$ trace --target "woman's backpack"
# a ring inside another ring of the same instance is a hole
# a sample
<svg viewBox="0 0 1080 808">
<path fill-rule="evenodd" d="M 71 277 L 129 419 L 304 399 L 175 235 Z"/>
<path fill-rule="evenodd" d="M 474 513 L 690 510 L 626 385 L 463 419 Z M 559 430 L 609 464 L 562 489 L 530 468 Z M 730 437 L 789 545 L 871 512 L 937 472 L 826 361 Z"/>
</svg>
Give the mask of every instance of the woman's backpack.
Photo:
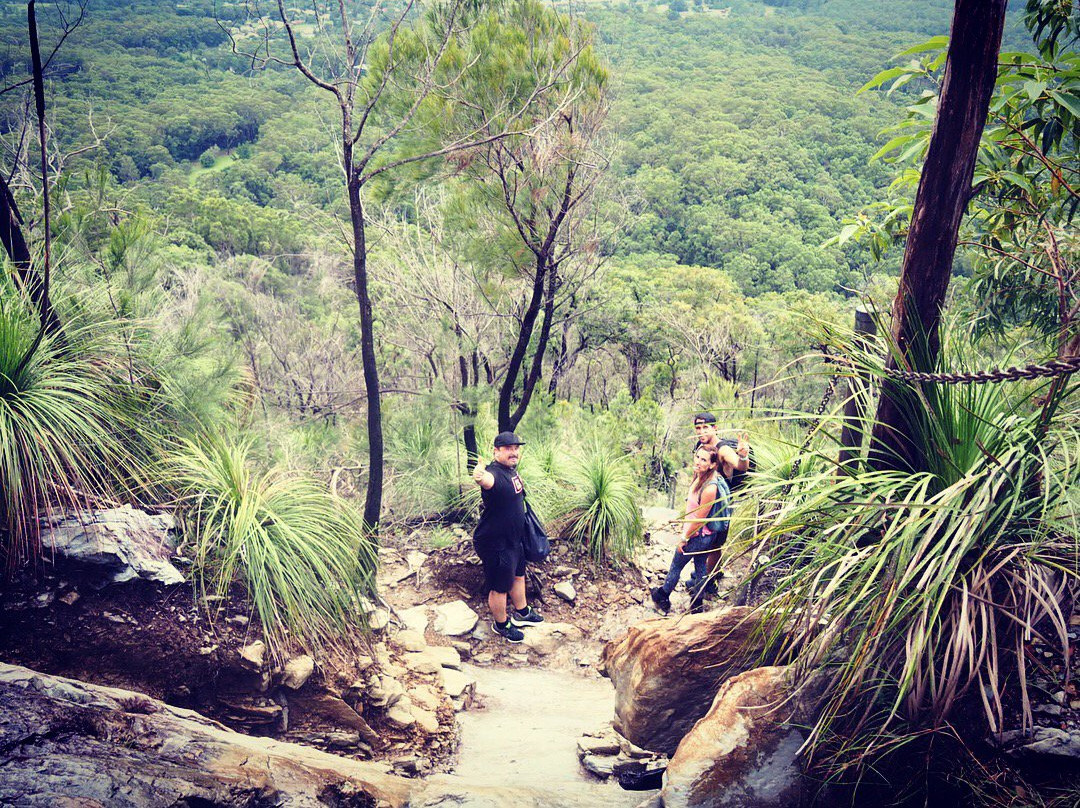
<svg viewBox="0 0 1080 808">
<path fill-rule="evenodd" d="M 714 482 L 717 488 L 717 495 L 710 508 L 705 527 L 711 533 L 719 535 L 727 533 L 731 515 L 731 498 L 730 489 L 727 482 L 719 473 Z"/>
</svg>

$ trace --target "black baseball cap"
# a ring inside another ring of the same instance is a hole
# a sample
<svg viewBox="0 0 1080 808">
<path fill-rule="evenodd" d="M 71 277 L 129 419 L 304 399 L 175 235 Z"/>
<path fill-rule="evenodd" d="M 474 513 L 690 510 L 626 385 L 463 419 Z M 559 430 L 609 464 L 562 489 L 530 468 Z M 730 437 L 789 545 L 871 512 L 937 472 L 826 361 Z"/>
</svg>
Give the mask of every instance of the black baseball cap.
<svg viewBox="0 0 1080 808">
<path fill-rule="evenodd" d="M 693 420 L 694 424 L 702 423 L 707 424 L 715 424 L 717 419 L 712 413 L 706 412 L 702 412 L 694 415 Z"/>
<path fill-rule="evenodd" d="M 521 439 L 512 431 L 505 431 L 500 433 L 494 438 L 494 447 L 501 447 L 515 445 L 521 445 L 525 444 L 525 441 Z"/>
</svg>

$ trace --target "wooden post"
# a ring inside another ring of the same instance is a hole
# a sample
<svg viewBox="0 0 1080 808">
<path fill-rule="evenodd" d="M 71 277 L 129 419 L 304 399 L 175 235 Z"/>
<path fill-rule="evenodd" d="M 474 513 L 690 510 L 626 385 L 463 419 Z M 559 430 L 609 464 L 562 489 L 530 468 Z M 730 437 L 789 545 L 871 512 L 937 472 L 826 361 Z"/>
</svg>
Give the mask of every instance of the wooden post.
<svg viewBox="0 0 1080 808">
<path fill-rule="evenodd" d="M 866 390 L 869 383 L 864 374 L 858 374 L 849 378 L 849 395 L 844 408 L 844 423 L 841 436 L 841 450 L 839 456 L 839 465 L 843 468 L 852 460 L 860 456 L 862 444 L 865 416 Z M 865 335 L 876 335 L 876 324 L 869 312 L 860 306 L 855 310 L 855 342 L 865 344 Z"/>
</svg>

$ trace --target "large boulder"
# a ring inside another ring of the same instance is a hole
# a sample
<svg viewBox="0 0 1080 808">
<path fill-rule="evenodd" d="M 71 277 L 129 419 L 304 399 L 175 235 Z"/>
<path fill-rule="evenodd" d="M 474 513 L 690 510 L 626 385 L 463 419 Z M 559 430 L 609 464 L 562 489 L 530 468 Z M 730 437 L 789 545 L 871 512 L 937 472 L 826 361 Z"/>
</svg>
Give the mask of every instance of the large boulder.
<svg viewBox="0 0 1080 808">
<path fill-rule="evenodd" d="M 610 678 L 616 690 L 615 729 L 626 738 L 641 747 L 670 755 L 693 725 L 708 712 L 719 687 L 727 678 L 761 664 L 764 641 L 757 613 L 749 607 L 733 607 L 697 615 L 647 620 L 634 626 L 621 638 L 606 644 L 601 661 L 601 671 Z"/>
<path fill-rule="evenodd" d="M 557 783 L 550 789 L 482 785 L 445 775 L 439 780 L 407 779 L 388 773 L 386 765 L 336 756 L 310 747 L 235 733 L 204 717 L 135 692 L 99 686 L 43 674 L 22 667 L 0 664 L 0 804 L 40 808 L 63 806 L 130 808 L 213 806 L 217 808 L 253 808 L 257 806 L 398 808 L 467 805 L 471 808 L 578 808 L 610 802 L 583 802 Z"/>
<path fill-rule="evenodd" d="M 169 561 L 173 551 L 172 534 L 175 529 L 175 520 L 169 515 L 151 515 L 127 506 L 63 517 L 43 525 L 41 536 L 43 547 L 52 552 L 57 560 L 76 565 L 91 575 L 94 584 L 101 586 L 140 578 L 169 585 L 181 583 L 186 579 Z"/>
<path fill-rule="evenodd" d="M 799 751 L 807 737 L 805 727 L 813 721 L 815 700 L 808 690 L 793 693 L 790 670 L 785 667 L 762 667 L 739 674 L 722 684 L 709 711 L 682 740 L 667 767 L 661 798 L 666 808 L 793 808 L 809 798 L 800 765 Z"/>
<path fill-rule="evenodd" d="M 379 765 L 341 758 L 307 747 L 237 734 L 191 711 L 176 708 L 134 692 L 85 684 L 77 681 L 44 675 L 17 666 L 0 665 L 0 803 L 30 806 L 82 805 L 141 808 L 145 806 L 192 805 L 236 806 L 269 805 L 311 806 L 355 804 L 402 806 L 409 802 L 410 783 L 386 774 Z"/>
</svg>

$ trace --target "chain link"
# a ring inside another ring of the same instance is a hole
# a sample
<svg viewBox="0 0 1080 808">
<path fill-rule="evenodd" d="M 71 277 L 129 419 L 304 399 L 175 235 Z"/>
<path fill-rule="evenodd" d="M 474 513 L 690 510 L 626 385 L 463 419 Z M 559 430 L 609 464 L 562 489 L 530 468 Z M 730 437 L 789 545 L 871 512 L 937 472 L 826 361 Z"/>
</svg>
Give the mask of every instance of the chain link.
<svg viewBox="0 0 1080 808">
<path fill-rule="evenodd" d="M 790 489 L 793 482 L 798 473 L 803 457 L 811 442 L 813 435 L 817 428 L 817 421 L 826 410 L 833 396 L 840 377 L 834 374 L 830 379 L 816 412 L 815 419 L 808 431 L 789 473 L 788 478 L 791 482 L 784 488 L 781 494 L 781 499 L 785 497 Z"/>
<path fill-rule="evenodd" d="M 1043 364 L 1031 364 L 1026 366 L 973 372 L 943 372 L 937 373 L 917 372 L 885 367 L 885 374 L 896 380 L 912 383 L 972 384 L 991 384 L 1009 381 L 1057 376 L 1080 371 L 1080 355 L 1063 360 L 1052 360 Z M 828 363 L 854 368 L 854 362 L 844 357 L 830 355 L 826 353 L 825 358 Z"/>
<path fill-rule="evenodd" d="M 885 372 L 891 377 L 906 382 L 924 382 L 950 384 L 989 384 L 1062 375 L 1080 371 L 1080 356 L 1062 360 L 1053 360 L 1043 364 L 1033 364 L 1023 367 L 1015 367 L 976 372 L 932 373 L 915 372 L 889 368 L 885 368 Z"/>
</svg>

